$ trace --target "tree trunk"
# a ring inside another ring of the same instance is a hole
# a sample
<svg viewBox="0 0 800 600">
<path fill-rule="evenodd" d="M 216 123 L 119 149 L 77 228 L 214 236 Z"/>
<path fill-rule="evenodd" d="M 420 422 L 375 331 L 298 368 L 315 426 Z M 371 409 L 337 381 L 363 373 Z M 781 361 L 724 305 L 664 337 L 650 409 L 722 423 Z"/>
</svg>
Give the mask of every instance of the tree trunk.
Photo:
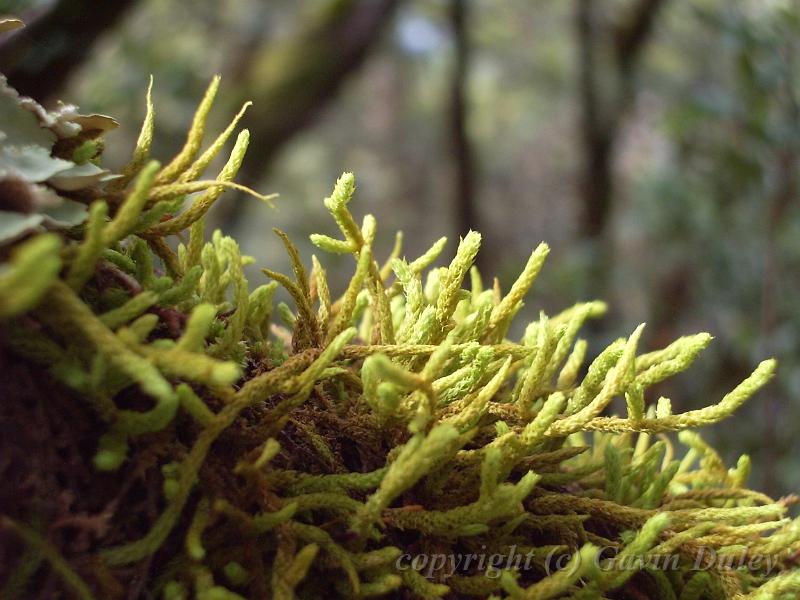
<svg viewBox="0 0 800 600">
<path fill-rule="evenodd" d="M 467 92 L 470 51 L 468 35 L 468 0 L 452 0 L 450 12 L 450 17 L 455 51 L 450 94 L 449 115 L 454 175 L 453 202 L 456 232 L 457 236 L 463 236 L 471 229 L 480 230 L 475 201 L 475 162 L 468 134 L 467 121 Z"/>
<path fill-rule="evenodd" d="M 600 23 L 597 0 L 577 0 L 575 18 L 578 52 L 578 83 L 581 110 L 580 137 L 582 164 L 579 176 L 579 195 L 580 201 L 579 234 L 590 246 L 592 261 L 586 280 L 587 290 L 594 294 L 606 294 L 608 278 L 613 260 L 611 243 L 608 232 L 615 195 L 614 166 L 615 148 L 622 123 L 635 98 L 635 80 L 641 57 L 648 41 L 651 37 L 656 17 L 665 0 L 640 0 L 615 28 Z M 613 60 L 601 63 L 600 56 L 608 53 Z M 610 81 L 610 85 L 601 85 L 601 81 Z"/>
<path fill-rule="evenodd" d="M 241 70 L 240 101 L 252 99 L 255 103 L 243 120 L 258 143 L 250 149 L 240 177 L 245 183 L 254 184 L 264 175 L 279 152 L 292 137 L 313 123 L 323 108 L 331 103 L 349 76 L 355 73 L 376 45 L 400 0 L 333 0 L 286 43 L 270 44 L 254 53 Z M 216 214 L 224 229 L 233 230 L 241 218 L 240 201 L 234 201 L 220 206 Z"/>
<path fill-rule="evenodd" d="M 245 174 L 252 179 L 263 174 L 266 166 L 286 142 L 298 132 L 312 123 L 322 109 L 332 101 L 349 76 L 358 70 L 377 42 L 400 0 L 333 0 L 315 18 L 287 42 L 264 47 L 253 56 L 243 74 L 241 98 L 254 100 L 255 105 L 244 119 L 259 145 L 251 149 L 248 162 L 251 166 L 249 171 L 245 163 Z"/>
</svg>

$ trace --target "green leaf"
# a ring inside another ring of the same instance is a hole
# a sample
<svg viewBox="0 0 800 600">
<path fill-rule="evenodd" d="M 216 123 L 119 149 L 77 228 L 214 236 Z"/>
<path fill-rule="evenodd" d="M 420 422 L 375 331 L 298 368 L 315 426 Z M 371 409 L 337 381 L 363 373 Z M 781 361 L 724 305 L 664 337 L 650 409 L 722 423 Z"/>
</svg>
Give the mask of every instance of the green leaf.
<svg viewBox="0 0 800 600">
<path fill-rule="evenodd" d="M 5 16 L 6 17 L 0 17 L 0 33 L 5 33 L 5 32 L 14 30 L 25 26 L 24 22 L 18 18 Z"/>
</svg>

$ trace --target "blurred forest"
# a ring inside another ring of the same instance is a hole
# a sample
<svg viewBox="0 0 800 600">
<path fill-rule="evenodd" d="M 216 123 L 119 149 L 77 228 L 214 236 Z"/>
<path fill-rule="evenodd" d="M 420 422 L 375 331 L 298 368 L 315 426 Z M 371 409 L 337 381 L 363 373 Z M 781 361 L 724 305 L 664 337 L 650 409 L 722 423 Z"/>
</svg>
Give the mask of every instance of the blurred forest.
<svg viewBox="0 0 800 600">
<path fill-rule="evenodd" d="M 800 206 L 798 202 L 800 3 L 795 0 L 312 0 L 113 0 L 0 0 L 0 12 L 19 15 L 29 26 L 0 35 L 0 69 L 20 91 L 50 104 L 60 99 L 116 117 L 123 125 L 109 137 L 108 156 L 122 166 L 138 134 L 149 76 L 153 74 L 156 115 L 155 156 L 167 157 L 179 148 L 197 102 L 213 73 L 223 74 L 222 92 L 213 117 L 221 128 L 246 99 L 255 101 L 244 120 L 255 140 L 246 159 L 243 183 L 281 195 L 276 211 L 229 192 L 210 218 L 263 265 L 286 270 L 287 261 L 271 227 L 287 230 L 310 259 L 309 232 L 334 233 L 320 202 L 342 170 L 353 170 L 358 180 L 356 214 L 375 213 L 388 251 L 395 230 L 405 232 L 405 253 L 415 257 L 443 234 L 452 241 L 472 227 L 485 234 L 480 269 L 509 287 L 534 246 L 543 239 L 554 249 L 525 310 L 555 312 L 579 300 L 602 298 L 610 303 L 609 315 L 591 331 L 595 348 L 647 321 L 646 345 L 653 349 L 680 335 L 707 330 L 717 339 L 692 369 L 661 391 L 681 411 L 715 402 L 769 354 L 780 359 L 780 377 L 730 421 L 708 432 L 730 463 L 743 451 L 755 459 L 751 484 L 777 496 L 800 487 L 800 293 Z M 351 260 L 329 268 L 343 282 Z"/>
</svg>

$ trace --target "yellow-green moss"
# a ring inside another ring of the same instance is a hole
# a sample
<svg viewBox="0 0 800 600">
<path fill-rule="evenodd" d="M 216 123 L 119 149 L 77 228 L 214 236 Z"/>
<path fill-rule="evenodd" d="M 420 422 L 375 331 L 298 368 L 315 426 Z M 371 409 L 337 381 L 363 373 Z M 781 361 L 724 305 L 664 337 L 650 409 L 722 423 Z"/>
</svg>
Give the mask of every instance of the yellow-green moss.
<svg viewBox="0 0 800 600">
<path fill-rule="evenodd" d="M 242 267 L 249 262 L 233 239 L 217 232 L 205 243 L 203 216 L 234 179 L 247 147 L 248 132 L 240 132 L 228 162 L 215 180 L 198 180 L 233 132 L 240 116 L 200 155 L 206 120 L 219 83 L 216 78 L 199 108 L 182 151 L 164 167 L 149 158 L 154 112 L 148 91 L 148 112 L 138 145 L 122 177 L 89 195 L 85 224 L 52 232 L 35 229 L 14 245 L 0 272 L 0 328 L 7 351 L 73 390 L 98 418 L 93 469 L 120 492 L 101 535 L 80 550 L 52 545 L 36 514 L 36 499 L 24 499 L 0 525 L 29 548 L 23 559 L 9 568 L 14 593 L 34 593 L 36 569 L 51 568 L 80 597 L 104 597 L 127 584 L 132 572 L 145 574 L 141 589 L 164 598 L 257 598 L 400 597 L 479 597 L 600 599 L 627 591 L 651 598 L 795 598 L 800 584 L 793 558 L 800 544 L 800 526 L 785 517 L 791 499 L 776 501 L 744 487 L 749 459 L 730 470 L 692 429 L 726 419 L 773 376 L 776 362 L 768 359 L 728 395 L 706 408 L 673 415 L 669 399 L 649 397 L 650 386 L 687 368 L 711 339 L 707 334 L 683 337 L 664 349 L 647 352 L 644 325 L 605 349 L 584 369 L 587 344 L 576 336 L 585 320 L 603 315 L 605 304 L 589 301 L 530 324 L 519 343 L 507 338 L 508 327 L 542 267 L 549 248 L 540 244 L 507 294 L 485 290 L 473 264 L 482 240 L 477 232 L 464 236 L 448 266 L 423 272 L 443 249 L 443 241 L 417 260 L 402 259 L 399 244 L 383 269 L 372 254 L 377 224 L 368 214 L 359 225 L 349 208 L 356 189 L 353 174 L 343 174 L 324 203 L 344 237 L 310 236 L 320 250 L 353 255 L 355 273 L 342 298 L 331 298 L 322 259 L 314 258 L 310 276 L 291 241 L 279 231 L 292 260 L 293 277 L 264 270 L 275 281 L 251 290 Z M 159 478 L 158 517 L 130 513 L 126 484 L 137 473 Z M 507 556 L 523 549 L 534 559 L 529 568 L 480 562 L 449 569 L 449 556 Z M 714 563 L 698 571 L 699 555 L 708 550 L 735 559 L 769 558 L 770 565 L 731 570 Z M 276 284 L 288 289 L 296 309 L 279 308 L 285 324 L 271 323 Z M 614 398 L 626 399 L 626 416 L 604 416 Z M 664 571 L 643 559 L 675 556 L 674 568 Z M 421 557 L 446 557 L 438 569 L 418 569 Z M 689 450 L 681 457 L 667 433 L 675 431 Z M 560 572 L 546 567 L 563 558 Z M 615 568 L 639 558 L 633 569 Z M 462 288 L 471 272 L 471 292 Z"/>
</svg>

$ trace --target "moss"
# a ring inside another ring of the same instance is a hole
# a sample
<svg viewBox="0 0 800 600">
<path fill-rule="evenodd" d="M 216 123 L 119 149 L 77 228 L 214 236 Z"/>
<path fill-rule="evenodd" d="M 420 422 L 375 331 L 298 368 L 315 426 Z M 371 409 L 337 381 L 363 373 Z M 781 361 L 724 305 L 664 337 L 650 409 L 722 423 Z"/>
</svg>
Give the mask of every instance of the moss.
<svg viewBox="0 0 800 600">
<path fill-rule="evenodd" d="M 603 302 L 587 302 L 529 324 L 520 342 L 507 339 L 508 327 L 542 267 L 549 248 L 540 244 L 508 293 L 484 288 L 473 263 L 482 239 L 475 231 L 464 237 L 447 267 L 429 268 L 445 248 L 442 240 L 416 261 L 401 258 L 400 242 L 382 268 L 373 254 L 376 221 L 368 214 L 359 225 L 349 208 L 356 190 L 354 176 L 344 173 L 325 202 L 343 237 L 310 236 L 320 250 L 353 256 L 354 274 L 342 298 L 331 298 L 322 260 L 313 256 L 311 274 L 290 239 L 279 231 L 292 263 L 292 276 L 264 269 L 273 282 L 251 289 L 242 268 L 250 262 L 233 239 L 216 232 L 204 241 L 203 215 L 233 181 L 248 145 L 248 132 L 240 132 L 227 164 L 213 181 L 199 178 L 233 133 L 240 116 L 201 154 L 205 123 L 219 84 L 216 78 L 201 103 L 183 149 L 163 167 L 148 156 L 154 118 L 152 102 L 132 160 L 120 176 L 53 193 L 86 206 L 84 223 L 33 227 L 5 242 L 0 289 L 0 330 L 7 367 L 2 416 L 10 429 L 2 442 L 3 474 L 15 493 L 3 495 L 3 552 L 21 556 L 2 565 L 6 597 L 34 597 L 68 589 L 82 597 L 122 598 L 131 587 L 154 598 L 481 597 L 535 598 L 795 598 L 800 582 L 793 560 L 800 543 L 800 528 L 786 516 L 793 497 L 777 501 L 745 487 L 749 458 L 730 470 L 694 429 L 726 419 L 773 376 L 776 362 L 767 360 L 717 404 L 674 415 L 668 398 L 651 399 L 648 388 L 688 367 L 711 340 L 707 334 L 687 336 L 660 350 L 644 352 L 645 326 L 614 342 L 585 367 L 588 344 L 577 336 L 584 322 L 605 312 Z M 295 308 L 271 304 L 278 284 L 290 293 Z M 614 398 L 625 398 L 626 416 L 603 416 Z M 688 450 L 679 457 L 671 431 Z M 38 190 L 51 184 L 25 180 Z"/>
</svg>

